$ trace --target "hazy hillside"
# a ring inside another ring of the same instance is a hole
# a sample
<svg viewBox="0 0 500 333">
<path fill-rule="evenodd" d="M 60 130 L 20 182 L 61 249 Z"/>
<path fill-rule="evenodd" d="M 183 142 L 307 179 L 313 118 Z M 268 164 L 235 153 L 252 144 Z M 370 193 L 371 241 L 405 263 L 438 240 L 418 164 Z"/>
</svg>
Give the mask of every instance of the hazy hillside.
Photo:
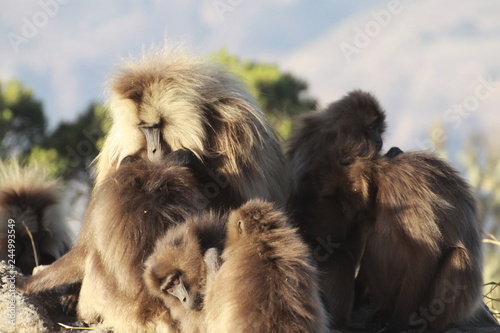
<svg viewBox="0 0 500 333">
<path fill-rule="evenodd" d="M 465 132 L 498 130 L 500 126 L 500 85 L 484 87 L 483 81 L 500 81 L 500 3 L 496 0 L 487 0 L 478 2 L 446 0 L 440 1 L 425 0 L 421 1 L 401 1 L 399 7 L 387 8 L 389 2 L 382 2 L 377 6 L 331 27 L 329 31 L 288 57 L 285 62 L 285 68 L 301 74 L 310 84 L 311 90 L 324 104 L 337 98 L 348 90 L 358 87 L 373 91 L 388 109 L 389 125 L 388 145 L 400 145 L 409 148 L 420 148 L 419 140 L 427 137 L 427 131 L 435 120 L 443 120 L 455 143 Z"/>
</svg>

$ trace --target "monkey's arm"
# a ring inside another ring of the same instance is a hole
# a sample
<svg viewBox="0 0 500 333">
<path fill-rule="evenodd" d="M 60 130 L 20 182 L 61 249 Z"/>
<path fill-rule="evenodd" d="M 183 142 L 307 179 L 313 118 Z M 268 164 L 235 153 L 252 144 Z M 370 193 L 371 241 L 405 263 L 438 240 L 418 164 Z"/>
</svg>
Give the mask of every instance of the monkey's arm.
<svg viewBox="0 0 500 333">
<path fill-rule="evenodd" d="M 410 326 L 410 317 L 414 312 L 418 310 L 419 305 L 422 301 L 422 297 L 428 289 L 430 284 L 430 279 L 424 277 L 422 272 L 434 271 L 434 269 L 430 263 L 435 259 L 423 254 L 420 256 L 415 256 L 415 257 L 411 264 L 411 270 L 406 270 L 413 272 L 420 272 L 421 274 L 408 273 L 404 276 L 394 309 L 389 322 L 384 329 L 381 330 L 377 333 L 397 333 L 405 331 Z"/>
<path fill-rule="evenodd" d="M 207 268 L 207 283 L 213 281 L 214 277 L 220 266 L 219 254 L 217 248 L 210 248 L 205 252 L 204 256 L 204 260 Z"/>
<path fill-rule="evenodd" d="M 77 246 L 49 266 L 30 277 L 20 277 L 16 282 L 16 288 L 20 291 L 26 294 L 32 294 L 55 288 L 59 286 L 77 283 L 82 281 L 84 274 L 84 262 L 86 251 L 82 246 Z"/>
</svg>

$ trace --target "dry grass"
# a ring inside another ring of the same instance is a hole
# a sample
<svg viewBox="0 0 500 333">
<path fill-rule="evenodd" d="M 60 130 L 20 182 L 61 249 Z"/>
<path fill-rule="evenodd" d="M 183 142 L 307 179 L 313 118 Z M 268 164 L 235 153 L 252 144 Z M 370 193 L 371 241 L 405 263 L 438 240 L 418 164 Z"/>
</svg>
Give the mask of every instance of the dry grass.
<svg viewBox="0 0 500 333">
<path fill-rule="evenodd" d="M 487 282 L 484 287 L 484 301 L 492 311 L 496 318 L 500 320 L 500 267 L 499 263 L 500 251 L 500 241 L 492 234 L 486 232 L 487 238 L 483 239 L 483 243 L 489 244 L 487 248 L 485 275 Z"/>
</svg>

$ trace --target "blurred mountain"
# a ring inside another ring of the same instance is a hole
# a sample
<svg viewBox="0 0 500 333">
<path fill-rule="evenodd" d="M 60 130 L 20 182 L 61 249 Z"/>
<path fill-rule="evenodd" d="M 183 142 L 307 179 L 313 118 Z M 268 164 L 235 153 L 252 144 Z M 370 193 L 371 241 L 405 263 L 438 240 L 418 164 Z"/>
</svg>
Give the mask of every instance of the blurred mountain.
<svg viewBox="0 0 500 333">
<path fill-rule="evenodd" d="M 338 98 L 351 89 L 360 88 L 373 92 L 387 110 L 389 127 L 386 143 L 387 148 L 393 145 L 401 146 L 403 150 L 428 148 L 429 129 L 440 121 L 448 133 L 451 148 L 460 145 L 462 139 L 472 132 L 494 132 L 500 130 L 500 22 L 500 4 L 497 0 L 469 1 L 445 0 L 441 1 L 423 0 L 419 1 L 396 1 L 382 2 L 375 7 L 332 26 L 327 32 L 287 57 L 284 62 L 284 68 L 298 74 L 309 83 L 311 92 L 324 105 Z M 439 141 L 443 141 L 443 133 L 436 128 L 432 134 Z"/>
</svg>

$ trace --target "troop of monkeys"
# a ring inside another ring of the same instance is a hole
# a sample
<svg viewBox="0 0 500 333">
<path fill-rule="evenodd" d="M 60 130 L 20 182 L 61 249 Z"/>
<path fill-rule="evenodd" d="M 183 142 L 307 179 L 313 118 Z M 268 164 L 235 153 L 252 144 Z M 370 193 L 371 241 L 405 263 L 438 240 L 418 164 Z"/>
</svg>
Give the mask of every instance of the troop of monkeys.
<svg viewBox="0 0 500 333">
<path fill-rule="evenodd" d="M 348 329 L 354 304 L 370 302 L 374 310 L 368 321 L 380 332 L 402 332 L 409 329 L 438 331 L 473 320 L 496 322 L 482 302 L 482 266 L 481 233 L 472 192 L 451 166 L 426 152 L 405 152 L 393 147 L 384 155 L 380 154 L 385 126 L 385 114 L 373 95 L 356 90 L 321 111 L 313 111 L 302 117 L 290 139 L 286 159 L 272 130 L 258 106 L 240 82 L 217 64 L 173 50 L 161 50 L 127 63 L 112 77 L 109 107 L 113 123 L 97 162 L 97 177 L 77 245 L 38 274 L 17 280 L 17 288 L 27 295 L 65 286 L 75 286 L 78 292 L 77 313 L 80 320 L 114 327 L 116 332 L 325 332 Z M 0 217 L 7 219 L 15 202 L 8 191 L 0 192 Z M 35 197 L 44 193 L 33 191 Z"/>
</svg>

